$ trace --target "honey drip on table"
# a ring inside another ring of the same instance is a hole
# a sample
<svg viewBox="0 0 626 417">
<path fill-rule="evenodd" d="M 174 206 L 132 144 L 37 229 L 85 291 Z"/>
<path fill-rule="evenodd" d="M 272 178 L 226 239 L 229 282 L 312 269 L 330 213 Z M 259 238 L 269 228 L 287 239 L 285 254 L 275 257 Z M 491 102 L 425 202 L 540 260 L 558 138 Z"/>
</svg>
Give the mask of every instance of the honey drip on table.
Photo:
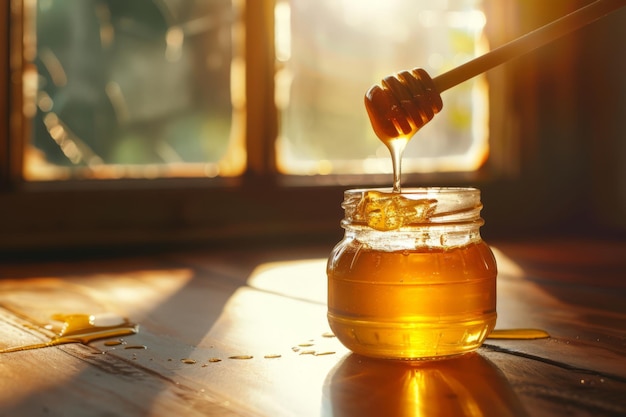
<svg viewBox="0 0 626 417">
<path fill-rule="evenodd" d="M 51 317 L 56 320 L 64 323 L 58 335 L 52 338 L 47 342 L 7 348 L 0 350 L 0 353 L 5 353 L 36 349 L 66 344 L 75 343 L 87 344 L 96 340 L 126 336 L 137 333 L 138 329 L 138 325 L 132 323 L 125 318 L 115 315 L 108 314 L 104 315 L 74 314 L 58 314 Z"/>
<path fill-rule="evenodd" d="M 488 339 L 511 340 L 532 340 L 539 339 L 548 338 L 551 336 L 546 331 L 539 329 L 494 329 L 487 337 Z"/>
</svg>

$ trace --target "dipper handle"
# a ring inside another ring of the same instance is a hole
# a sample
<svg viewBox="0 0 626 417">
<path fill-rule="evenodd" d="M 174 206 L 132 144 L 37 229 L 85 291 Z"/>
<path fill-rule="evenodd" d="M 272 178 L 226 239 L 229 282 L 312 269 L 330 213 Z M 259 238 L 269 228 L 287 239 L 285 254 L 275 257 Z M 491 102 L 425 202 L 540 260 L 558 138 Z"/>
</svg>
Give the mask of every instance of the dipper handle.
<svg viewBox="0 0 626 417">
<path fill-rule="evenodd" d="M 514 40 L 434 78 L 433 83 L 439 93 L 491 69 L 515 57 L 525 54 L 558 38 L 576 30 L 625 6 L 626 0 L 598 0 Z"/>
</svg>

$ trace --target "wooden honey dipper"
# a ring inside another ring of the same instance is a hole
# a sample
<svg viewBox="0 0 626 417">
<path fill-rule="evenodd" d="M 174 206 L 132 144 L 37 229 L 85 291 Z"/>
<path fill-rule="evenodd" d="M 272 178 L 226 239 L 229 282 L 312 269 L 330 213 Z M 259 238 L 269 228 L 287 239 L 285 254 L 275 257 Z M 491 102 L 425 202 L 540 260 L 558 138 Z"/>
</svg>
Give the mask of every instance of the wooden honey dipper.
<svg viewBox="0 0 626 417">
<path fill-rule="evenodd" d="M 453 69 L 432 79 L 425 70 L 418 68 L 408 71 L 403 71 L 383 79 L 380 85 L 375 85 L 368 90 L 365 96 L 365 106 L 373 128 L 377 136 L 390 150 L 394 167 L 394 191 L 399 191 L 400 158 L 406 144 L 414 134 L 434 117 L 444 107 L 440 94 L 444 91 L 507 61 L 531 51 L 562 36 L 574 31 L 626 5 L 626 0 L 598 0 L 592 3 Z"/>
</svg>

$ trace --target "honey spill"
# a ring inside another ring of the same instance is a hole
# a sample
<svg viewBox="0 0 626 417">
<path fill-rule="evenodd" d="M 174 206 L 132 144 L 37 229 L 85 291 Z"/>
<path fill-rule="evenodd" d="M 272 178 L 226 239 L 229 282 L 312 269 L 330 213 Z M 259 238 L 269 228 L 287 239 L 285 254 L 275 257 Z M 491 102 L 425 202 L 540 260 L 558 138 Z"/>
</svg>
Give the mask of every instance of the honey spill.
<svg viewBox="0 0 626 417">
<path fill-rule="evenodd" d="M 229 356 L 229 359 L 240 360 L 246 360 L 253 359 L 253 356 L 251 355 L 232 355 L 234 356 Z"/>
<path fill-rule="evenodd" d="M 185 364 L 196 364 L 197 362 L 195 360 L 187 358 L 183 359 L 181 359 L 181 362 Z"/>
<path fill-rule="evenodd" d="M 220 358 L 212 357 L 213 358 L 209 358 L 208 362 L 213 363 L 221 362 L 222 360 Z"/>
<path fill-rule="evenodd" d="M 549 333 L 543 330 L 539 329 L 495 329 L 486 337 L 489 339 L 512 340 L 530 340 L 541 339 L 550 337 Z"/>
<path fill-rule="evenodd" d="M 79 343 L 86 345 L 96 340 L 112 338 L 136 334 L 138 331 L 138 325 L 131 322 L 127 319 L 117 315 L 111 314 L 92 315 L 88 314 L 55 314 L 52 319 L 63 323 L 61 329 L 57 335 L 46 342 L 21 346 L 11 347 L 0 350 L 0 353 L 7 353 L 56 346 L 64 344 Z"/>
<path fill-rule="evenodd" d="M 147 348 L 147 346 L 143 345 L 127 345 L 129 346 L 125 346 L 124 349 L 129 350 L 146 350 Z"/>
<path fill-rule="evenodd" d="M 264 356 L 264 358 L 269 359 L 281 358 L 283 356 L 279 354 L 268 354 Z"/>
</svg>

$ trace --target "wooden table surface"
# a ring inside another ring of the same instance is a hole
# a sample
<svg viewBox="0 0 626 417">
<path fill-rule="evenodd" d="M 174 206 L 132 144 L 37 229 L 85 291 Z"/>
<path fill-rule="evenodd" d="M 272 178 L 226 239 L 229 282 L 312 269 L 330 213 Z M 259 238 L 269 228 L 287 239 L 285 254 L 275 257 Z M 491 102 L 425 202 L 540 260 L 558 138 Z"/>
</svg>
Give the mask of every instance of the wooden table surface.
<svg viewBox="0 0 626 417">
<path fill-rule="evenodd" d="M 485 416 L 626 416 L 626 242 L 567 240 L 492 244 L 498 263 L 498 328 L 541 328 L 550 333 L 551 338 L 525 341 L 489 340 L 476 353 L 449 360 L 429 362 L 402 362 L 371 360 L 351 354 L 327 333 L 325 259 L 331 247 L 316 247 L 213 250 L 108 259 L 0 265 L 0 349 L 48 341 L 54 334 L 52 315 L 118 313 L 139 324 L 139 333 L 123 337 L 124 344 L 110 346 L 103 340 L 0 354 L 0 416 Z"/>
</svg>

